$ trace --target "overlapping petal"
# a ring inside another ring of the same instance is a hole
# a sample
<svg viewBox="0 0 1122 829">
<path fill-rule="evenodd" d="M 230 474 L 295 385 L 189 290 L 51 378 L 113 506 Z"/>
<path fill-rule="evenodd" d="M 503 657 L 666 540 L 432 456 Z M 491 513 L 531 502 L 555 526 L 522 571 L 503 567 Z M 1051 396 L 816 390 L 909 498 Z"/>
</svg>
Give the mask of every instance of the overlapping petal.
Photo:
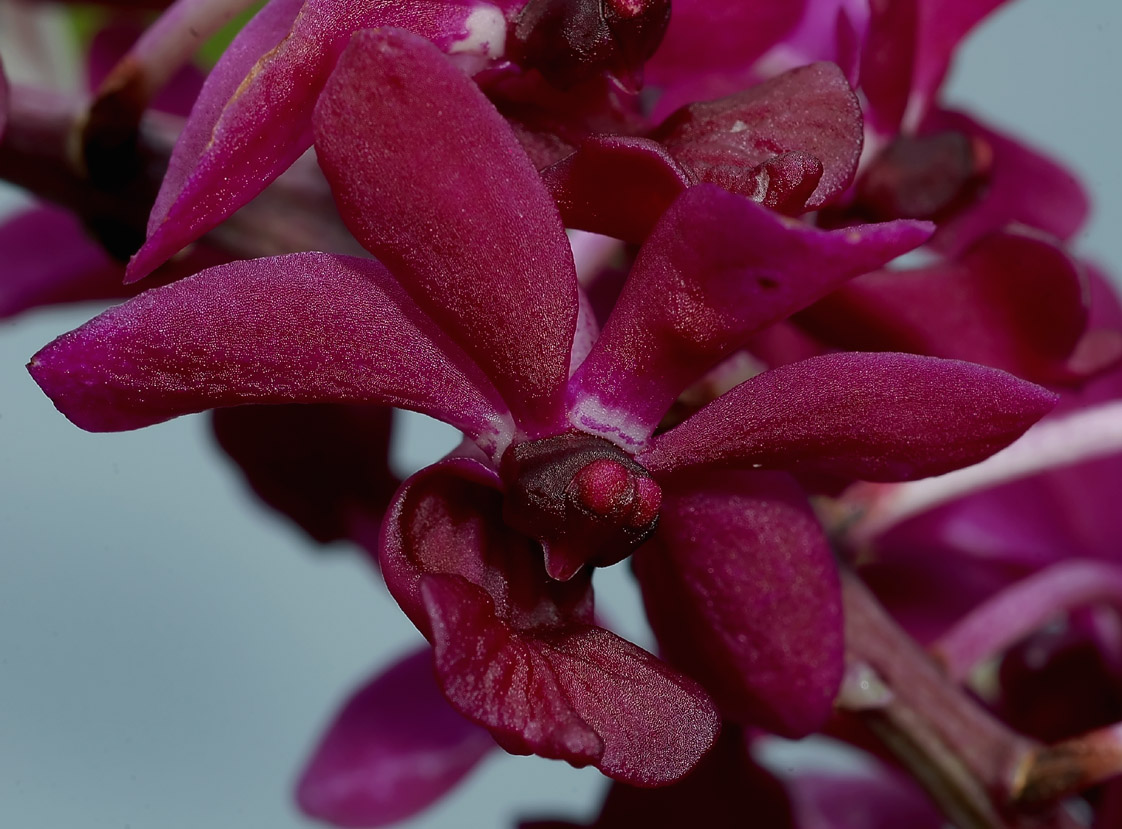
<svg viewBox="0 0 1122 829">
<path fill-rule="evenodd" d="M 637 460 L 654 473 L 697 465 L 746 464 L 771 468 L 812 470 L 870 481 L 900 481 L 944 473 L 982 460 L 1012 442 L 1053 407 L 1057 398 L 1051 392 L 998 370 L 965 362 L 893 353 L 841 353 L 812 358 L 768 371 L 737 386 L 672 430 L 657 437 Z"/>
<path fill-rule="evenodd" d="M 922 127 L 924 134 L 945 131 L 957 132 L 983 142 L 992 156 L 984 190 L 968 207 L 941 224 L 932 243 L 951 256 L 962 251 L 989 233 L 1002 229 L 1008 224 L 1019 222 L 1064 240 L 1072 238 L 1085 223 L 1090 211 L 1089 199 L 1076 177 L 1063 167 L 1022 142 L 988 127 L 962 113 L 937 109 L 926 119 Z"/>
<path fill-rule="evenodd" d="M 322 543 L 353 537 L 366 528 L 378 525 L 400 481 L 389 469 L 388 461 L 392 411 L 380 406 L 295 404 L 289 405 L 245 406 L 215 410 L 212 425 L 220 446 L 238 465 L 255 493 L 267 504 L 290 518 L 314 539 Z"/>
<path fill-rule="evenodd" d="M 311 117 L 319 94 L 352 33 L 369 27 L 403 26 L 450 49 L 480 29 L 495 28 L 495 37 L 502 37 L 502 14 L 490 4 L 419 2 L 342 3 L 331 0 L 273 0 L 242 31 L 212 73 L 175 154 L 149 223 L 149 239 L 130 264 L 130 277 L 139 279 L 159 262 L 245 204 L 311 145 Z M 487 42 L 473 45 L 486 50 Z"/>
<path fill-rule="evenodd" d="M 715 185 L 702 184 L 688 189 L 665 214 L 641 250 L 615 310 L 589 356 L 570 382 L 570 417 L 578 427 L 637 447 L 646 440 L 680 392 L 760 329 L 805 307 L 853 276 L 875 269 L 926 240 L 930 226 L 913 222 L 894 222 L 827 232 L 782 217 L 748 199 L 728 193 Z"/>
<path fill-rule="evenodd" d="M 479 463 L 456 458 L 423 471 L 406 483 L 392 506 L 385 525 L 381 561 L 388 588 L 412 620 L 433 643 L 437 678 L 455 708 L 488 728 L 505 750 L 563 759 L 577 766 L 594 765 L 610 777 L 637 785 L 659 785 L 683 776 L 713 744 L 720 726 L 716 713 L 700 688 L 647 653 L 593 624 L 592 596 L 588 570 L 565 583 L 549 580 L 533 541 L 505 527 L 497 476 Z"/>
<path fill-rule="evenodd" d="M 523 427 L 531 431 L 558 425 L 561 394 L 567 376 L 578 305 L 576 276 L 571 253 L 555 206 L 507 124 L 474 84 L 432 44 L 405 31 L 385 29 L 358 33 L 340 61 L 316 111 L 316 147 L 344 219 L 357 238 L 392 270 L 421 307 L 473 357 L 497 386 Z"/>
<path fill-rule="evenodd" d="M 342 827 L 371 827 L 389 825 L 421 811 L 452 789 L 496 745 L 488 733 L 453 710 L 435 682 L 430 648 L 425 647 L 408 655 L 358 689 L 346 702 L 322 738 L 300 779 L 295 793 L 301 809 L 311 817 Z"/>
<path fill-rule="evenodd" d="M 499 399 L 476 368 L 410 300 L 382 266 L 373 261 L 328 254 L 295 254 L 219 266 L 142 295 L 105 313 L 42 349 L 33 359 L 28 369 L 64 414 L 83 429 L 109 431 L 137 428 L 184 414 L 222 406 L 308 402 L 376 403 L 414 409 L 444 420 L 487 443 L 510 438 Z"/>
<path fill-rule="evenodd" d="M 663 142 L 677 161 L 695 173 L 700 180 L 722 185 L 733 192 L 751 195 L 737 180 L 745 172 L 783 153 L 798 152 L 818 160 L 822 174 L 797 210 L 816 209 L 841 194 L 853 180 L 862 146 L 862 116 L 859 102 L 839 68 L 831 63 L 815 63 L 786 73 L 719 100 L 691 104 L 674 113 L 652 135 Z"/>
<path fill-rule="evenodd" d="M 1098 367 L 1068 365 L 1087 327 L 1086 290 L 1080 266 L 1063 248 L 1048 238 L 1021 230 L 1011 230 L 986 237 L 957 260 L 943 260 L 916 270 L 879 272 L 854 279 L 800 315 L 797 320 L 831 345 L 849 350 L 904 351 L 980 363 L 1002 369 L 1030 380 L 1049 384 L 1080 379 L 1081 370 Z"/>
<path fill-rule="evenodd" d="M 725 718 L 761 727 L 786 736 L 802 736 L 822 727 L 829 716 L 844 670 L 841 597 L 836 568 L 827 541 L 800 488 L 785 474 L 756 472 L 731 472 L 719 475 L 671 476 L 663 481 L 664 498 L 657 535 L 635 555 L 634 566 L 642 588 L 649 618 L 668 660 L 702 682 L 718 702 Z"/>
</svg>

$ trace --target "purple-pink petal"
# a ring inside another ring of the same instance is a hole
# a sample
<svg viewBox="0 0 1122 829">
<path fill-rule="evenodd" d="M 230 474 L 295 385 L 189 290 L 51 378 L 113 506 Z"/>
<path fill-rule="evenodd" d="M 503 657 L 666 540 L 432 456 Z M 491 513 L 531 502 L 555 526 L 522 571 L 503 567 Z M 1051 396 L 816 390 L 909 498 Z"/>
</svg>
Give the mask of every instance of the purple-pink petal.
<svg viewBox="0 0 1122 829">
<path fill-rule="evenodd" d="M 496 745 L 486 730 L 457 714 L 440 691 L 433 674 L 431 648 L 420 648 L 370 680 L 349 698 L 326 731 L 297 783 L 296 799 L 304 814 L 339 827 L 378 827 L 406 819 L 437 801 L 454 787 Z"/>
<path fill-rule="evenodd" d="M 674 158 L 703 181 L 719 184 L 742 195 L 753 196 L 752 191 L 738 182 L 744 172 L 785 153 L 796 152 L 818 159 L 820 177 L 798 209 L 815 209 L 839 196 L 853 180 L 864 137 L 860 104 L 840 69 L 832 63 L 818 63 L 792 70 L 743 91 L 715 101 L 690 104 L 673 114 L 652 135 L 664 143 Z"/>
<path fill-rule="evenodd" d="M 562 390 L 567 377 L 578 307 L 576 275 L 571 252 L 555 205 L 506 122 L 466 75 L 430 42 L 402 30 L 385 29 L 356 33 L 325 90 L 315 114 L 317 151 L 345 222 L 359 241 L 385 263 L 420 305 L 478 364 L 496 385 L 519 422 L 531 433 L 556 427 L 561 417 Z"/>
<path fill-rule="evenodd" d="M 261 142 L 262 136 L 253 136 L 254 122 L 264 122 L 263 127 L 273 127 L 269 113 L 254 105 L 251 89 L 237 93 L 259 61 L 265 60 L 262 70 L 276 66 L 272 72 L 302 71 L 302 62 L 276 64 L 273 52 L 285 39 L 303 5 L 303 0 L 270 0 L 236 36 L 208 76 L 173 151 L 148 222 L 148 240 L 133 258 L 127 271 L 130 279 L 139 279 L 186 244 L 202 235 L 259 192 L 305 149 L 292 146 L 300 136 L 278 141 L 273 151 L 285 154 L 279 163 L 249 165 L 239 158 L 239 151 L 252 156 L 261 152 L 251 141 Z M 277 116 L 277 126 L 292 129 L 294 122 Z M 303 145 L 310 143 L 310 128 L 305 124 Z M 236 175 L 240 169 L 249 175 Z"/>
<path fill-rule="evenodd" d="M 98 432 L 137 428 L 208 408 L 256 403 L 375 403 L 415 409 L 455 425 L 493 449 L 510 435 L 495 393 L 472 363 L 420 312 L 380 264 L 369 260 L 326 254 L 297 254 L 221 265 L 141 295 L 54 341 L 34 357 L 28 369 L 62 412 L 80 427 Z"/>
<path fill-rule="evenodd" d="M 657 536 L 634 556 L 634 564 L 651 622 L 667 659 L 697 679 L 712 693 L 726 719 L 761 727 L 786 736 L 802 736 L 822 727 L 828 718 L 844 671 L 841 597 L 838 576 L 829 545 L 801 490 L 788 476 L 776 473 L 737 472 L 667 477 L 663 484 L 665 493 Z"/>
<path fill-rule="evenodd" d="M 996 369 L 958 361 L 891 353 L 838 353 L 775 368 L 745 382 L 703 408 L 678 427 L 655 438 L 650 448 L 637 459 L 654 473 L 698 465 L 742 465 L 821 472 L 870 481 L 899 481 L 935 475 L 976 463 L 1009 444 L 1054 407 L 1057 398 L 1051 392 Z"/>
<path fill-rule="evenodd" d="M 996 233 L 985 238 L 955 260 L 942 260 L 925 267 L 904 271 L 887 270 L 855 278 L 798 316 L 797 321 L 828 344 L 848 350 L 902 351 L 976 362 L 1005 370 L 1023 378 L 1047 384 L 1082 380 L 1080 369 L 1095 370 L 1096 366 L 1068 366 L 1087 326 L 1086 289 L 1081 267 L 1059 244 L 1047 237 L 1021 229 Z"/>
<path fill-rule="evenodd" d="M 548 579 L 536 543 L 504 526 L 497 476 L 479 463 L 456 458 L 423 471 L 406 482 L 387 515 L 380 559 L 388 588 L 420 630 L 433 642 L 437 676 L 447 697 L 460 712 L 485 726 L 506 750 L 516 753 L 534 753 L 582 766 L 592 764 L 611 777 L 635 785 L 661 785 L 682 776 L 694 766 L 715 741 L 720 723 L 709 699 L 697 685 L 651 655 L 593 624 L 591 586 L 587 569 L 566 583 Z"/>
<path fill-rule="evenodd" d="M 806 0 L 674 0 L 670 23 L 660 47 L 646 66 L 647 82 L 665 89 L 658 108 L 665 113 L 693 100 L 713 98 L 728 94 L 746 85 L 754 62 L 796 26 L 802 17 Z"/>
<path fill-rule="evenodd" d="M 1089 199 L 1079 181 L 1065 168 L 1021 142 L 988 127 L 962 113 L 941 110 L 931 113 L 922 126 L 921 133 L 948 131 L 961 133 L 989 147 L 992 158 L 984 190 L 965 208 L 941 224 L 931 243 L 949 255 L 955 255 L 989 233 L 1002 229 L 1008 224 L 1018 222 L 1043 231 L 1063 240 L 1072 238 L 1086 222 L 1090 209 Z"/>
<path fill-rule="evenodd" d="M 570 417 L 580 428 L 637 446 L 645 441 L 682 390 L 739 347 L 756 331 L 805 307 L 853 276 L 875 269 L 926 240 L 930 226 L 912 221 L 865 225 L 840 231 L 824 231 L 785 218 L 750 200 L 727 192 L 714 185 L 702 184 L 688 189 L 663 216 L 641 251 L 614 310 L 592 352 L 570 381 Z"/>
<path fill-rule="evenodd" d="M 149 239 L 130 264 L 129 277 L 137 280 L 184 245 L 203 234 L 256 195 L 310 146 L 312 139 L 311 119 L 314 105 L 337 60 L 354 32 L 371 27 L 398 26 L 407 28 L 449 49 L 471 36 L 470 19 L 477 10 L 491 9 L 493 19 L 501 15 L 487 4 L 429 3 L 340 3 L 329 0 L 272 0 L 241 32 L 210 76 L 175 154 L 149 222 Z"/>
</svg>

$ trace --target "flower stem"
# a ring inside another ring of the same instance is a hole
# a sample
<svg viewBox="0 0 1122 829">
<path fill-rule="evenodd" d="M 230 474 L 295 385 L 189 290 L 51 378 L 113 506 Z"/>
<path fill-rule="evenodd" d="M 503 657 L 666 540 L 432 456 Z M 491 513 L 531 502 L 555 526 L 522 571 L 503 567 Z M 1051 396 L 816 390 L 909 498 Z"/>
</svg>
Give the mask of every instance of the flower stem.
<svg viewBox="0 0 1122 829">
<path fill-rule="evenodd" d="M 890 691 L 880 707 L 864 707 L 854 712 L 917 778 L 959 829 L 995 829 L 1025 825 L 1004 812 L 1020 780 L 1018 775 L 1039 747 L 1032 741 L 1008 729 L 950 681 L 937 666 L 890 617 L 855 573 L 842 571 L 848 655 L 851 665 L 870 668 Z M 1058 810 L 1045 825 L 1056 827 L 1074 825 Z M 1033 825 L 1041 826 L 1038 815 L 1033 817 Z"/>
</svg>

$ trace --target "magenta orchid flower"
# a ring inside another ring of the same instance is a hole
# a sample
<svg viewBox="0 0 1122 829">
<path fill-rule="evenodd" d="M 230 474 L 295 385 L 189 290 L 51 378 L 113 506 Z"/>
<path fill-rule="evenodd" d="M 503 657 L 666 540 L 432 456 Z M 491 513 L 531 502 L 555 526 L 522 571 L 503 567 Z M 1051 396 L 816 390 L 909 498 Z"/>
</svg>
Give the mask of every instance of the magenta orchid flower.
<svg viewBox="0 0 1122 829">
<path fill-rule="evenodd" d="M 618 562 L 645 541 L 641 562 L 653 617 L 670 620 L 675 608 L 705 647 L 684 655 L 665 624 L 656 623 L 669 646 L 734 718 L 794 736 L 820 727 L 828 715 L 843 667 L 838 583 L 828 544 L 787 470 L 883 481 L 923 477 L 975 462 L 1009 443 L 1052 406 L 1052 394 L 991 368 L 907 355 L 832 354 L 769 372 L 743 383 L 667 433 L 656 429 L 681 391 L 762 328 L 805 306 L 853 276 L 876 268 L 926 239 L 928 228 L 908 221 L 822 232 L 710 184 L 691 186 L 663 215 L 640 251 L 625 288 L 599 338 L 578 284 L 557 209 L 506 122 L 464 73 L 431 42 L 401 30 L 359 32 L 341 56 L 314 112 L 316 149 L 347 226 L 380 261 L 313 253 L 229 263 L 141 295 L 49 345 L 32 360 L 30 372 L 69 419 L 89 430 L 132 429 L 199 410 L 253 403 L 391 404 L 424 412 L 460 428 L 470 440 L 457 454 L 407 480 L 389 507 L 379 554 L 388 589 L 432 645 L 436 677 L 452 706 L 487 729 L 504 748 L 594 766 L 617 780 L 647 787 L 685 775 L 712 745 L 720 725 L 717 711 L 702 685 L 595 623 L 589 566 Z"/>
</svg>

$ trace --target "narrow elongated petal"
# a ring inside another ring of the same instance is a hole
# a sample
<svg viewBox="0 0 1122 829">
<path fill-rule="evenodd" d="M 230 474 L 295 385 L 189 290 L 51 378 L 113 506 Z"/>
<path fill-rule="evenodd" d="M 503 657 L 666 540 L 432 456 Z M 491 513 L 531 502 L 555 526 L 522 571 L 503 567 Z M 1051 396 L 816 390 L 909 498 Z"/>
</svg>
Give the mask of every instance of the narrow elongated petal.
<svg viewBox="0 0 1122 829">
<path fill-rule="evenodd" d="M 925 223 L 894 222 L 827 232 L 783 218 L 764 207 L 712 185 L 704 184 L 689 188 L 665 214 L 641 250 L 630 277 L 598 342 L 570 383 L 571 418 L 581 429 L 641 446 L 681 391 L 744 343 L 753 333 L 805 307 L 853 276 L 872 270 L 923 242 L 930 232 Z"/>
<path fill-rule="evenodd" d="M 502 417 L 478 370 L 415 307 L 379 263 L 327 254 L 295 254 L 220 266 L 141 295 L 105 313 L 39 351 L 28 369 L 64 414 L 80 427 L 99 432 L 132 429 L 209 408 L 254 403 L 338 402 L 383 404 L 415 409 L 447 421 L 486 442 L 498 440 Z"/>
<path fill-rule="evenodd" d="M 1051 239 L 1020 230 L 992 234 L 955 261 L 942 260 L 928 267 L 907 271 L 883 271 L 856 278 L 800 315 L 797 320 L 825 342 L 847 350 L 903 351 L 982 363 L 1037 382 L 1050 383 L 1079 379 L 1067 365 L 1088 324 L 1084 282 L 1079 264 Z"/>
<path fill-rule="evenodd" d="M 474 29 L 492 30 L 491 39 L 502 38 L 502 15 L 488 4 L 456 4 L 423 0 L 416 2 L 339 3 L 332 0 L 272 0 L 241 33 L 211 75 L 179 146 L 149 222 L 149 239 L 130 264 L 130 277 L 140 278 L 158 263 L 244 205 L 311 145 L 311 119 L 316 100 L 352 33 L 370 27 L 401 26 L 433 40 L 449 51 L 477 34 L 485 40 L 472 48 L 499 47 Z"/>
<path fill-rule="evenodd" d="M 805 202 L 805 209 L 816 209 L 841 194 L 853 180 L 862 146 L 863 130 L 860 104 L 838 66 L 830 63 L 819 63 L 795 69 L 733 95 L 715 101 L 695 103 L 681 109 L 660 126 L 653 137 L 664 142 L 672 156 L 702 179 L 748 195 L 752 194 L 731 186 L 740 170 L 748 170 L 783 153 L 797 151 L 817 159 L 822 165 L 821 177 Z"/>
<path fill-rule="evenodd" d="M 213 430 L 222 449 L 237 463 L 250 486 L 263 501 L 294 521 L 313 538 L 322 543 L 354 537 L 357 529 L 378 525 L 400 481 L 389 469 L 388 461 L 392 411 L 380 406 L 291 404 L 217 409 L 213 414 Z"/>
<path fill-rule="evenodd" d="M 220 123 L 253 101 L 237 92 L 258 61 L 271 55 L 288 34 L 304 0 L 271 0 L 236 36 L 209 75 L 171 155 L 168 168 L 148 219 L 147 240 L 130 262 L 127 272 L 129 279 L 140 279 L 176 251 L 214 226 L 267 185 L 269 179 L 240 186 L 235 172 L 240 166 L 233 147 L 224 146 L 242 139 L 235 125 L 219 130 Z M 292 141 L 282 141 L 276 146 L 281 153 L 293 152 L 269 178 L 277 174 L 304 150 L 293 150 Z M 235 191 L 231 192 L 223 177 L 233 174 Z M 256 189 L 243 199 L 238 191 L 245 186 Z M 254 117 L 267 122 L 269 113 L 258 111 Z"/>
<path fill-rule="evenodd" d="M 764 728 L 786 736 L 802 736 L 822 727 L 828 717 L 844 671 L 840 584 L 828 543 L 802 492 L 788 476 L 775 473 L 724 473 L 667 478 L 659 528 L 653 541 L 636 553 L 634 561 L 651 624 L 668 659 L 702 682 L 717 700 L 725 718 Z"/>
<path fill-rule="evenodd" d="M 576 766 L 594 765 L 610 777 L 636 785 L 661 785 L 684 775 L 714 743 L 720 723 L 710 701 L 697 685 L 651 655 L 593 624 L 591 586 L 587 570 L 566 582 L 552 581 L 545 573 L 540 552 L 532 541 L 508 529 L 501 519 L 502 499 L 495 474 L 474 461 L 458 458 L 420 472 L 404 485 L 387 516 L 380 559 L 388 588 L 421 631 L 433 642 L 437 678 L 453 706 L 486 727 L 506 750 L 562 759 Z"/>
<path fill-rule="evenodd" d="M 843 353 L 817 357 L 768 371 L 740 385 L 705 407 L 678 427 L 654 439 L 651 449 L 637 459 L 654 473 L 703 464 L 731 464 L 820 471 L 870 481 L 900 481 L 944 473 L 980 461 L 1012 442 L 1054 406 L 1057 398 L 1051 392 L 994 369 L 958 361 L 890 353 Z"/>
<path fill-rule="evenodd" d="M 296 793 L 298 805 L 308 816 L 342 827 L 377 827 L 400 821 L 431 805 L 456 785 L 496 745 L 486 730 L 457 714 L 440 691 L 433 674 L 431 649 L 427 646 L 412 653 L 372 679 L 349 698 L 327 730 L 301 776 Z"/>
<path fill-rule="evenodd" d="M 578 306 L 575 267 L 557 210 L 509 127 L 475 85 L 431 43 L 404 31 L 385 29 L 358 33 L 340 61 L 316 111 L 316 149 L 348 228 L 394 273 L 418 303 L 490 376 L 524 427 L 554 426 L 560 415 L 561 390 L 566 380 Z"/>
</svg>

